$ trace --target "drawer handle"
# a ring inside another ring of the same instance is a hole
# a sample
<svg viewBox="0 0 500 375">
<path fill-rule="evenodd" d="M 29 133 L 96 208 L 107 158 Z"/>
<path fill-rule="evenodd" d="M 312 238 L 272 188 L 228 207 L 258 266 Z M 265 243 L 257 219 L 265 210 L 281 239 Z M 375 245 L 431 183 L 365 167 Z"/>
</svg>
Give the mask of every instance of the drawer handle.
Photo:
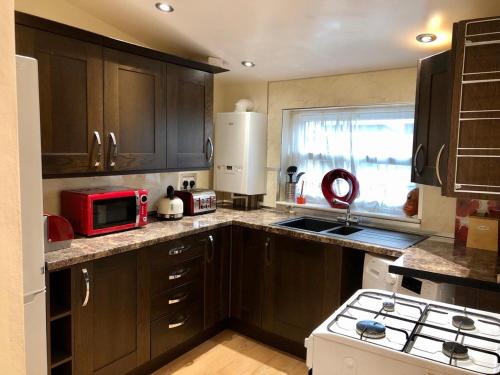
<svg viewBox="0 0 500 375">
<path fill-rule="evenodd" d="M 190 249 L 189 245 L 188 247 L 187 247 L 183 245 L 169 250 L 169 255 L 173 256 L 174 255 L 179 255 L 186 251 Z"/>
<path fill-rule="evenodd" d="M 185 301 L 188 297 L 188 293 L 185 293 L 177 298 L 169 299 L 168 302 L 169 305 L 174 304 L 176 304 Z"/>
<path fill-rule="evenodd" d="M 174 323 L 169 323 L 168 328 L 171 329 L 179 327 L 184 325 L 189 320 L 189 316 L 186 316 L 182 321 Z"/>
<path fill-rule="evenodd" d="M 187 274 L 189 273 L 190 269 L 188 268 L 184 269 L 182 269 L 173 273 L 169 275 L 169 280 L 175 280 L 183 277 Z"/>
</svg>

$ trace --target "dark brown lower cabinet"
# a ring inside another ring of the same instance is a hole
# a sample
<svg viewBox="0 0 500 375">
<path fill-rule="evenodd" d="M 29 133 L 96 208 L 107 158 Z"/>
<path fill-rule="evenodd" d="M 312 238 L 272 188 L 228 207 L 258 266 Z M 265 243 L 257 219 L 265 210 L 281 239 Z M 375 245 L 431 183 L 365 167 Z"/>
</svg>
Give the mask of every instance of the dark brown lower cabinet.
<svg viewBox="0 0 500 375">
<path fill-rule="evenodd" d="M 361 287 L 363 255 L 360 251 L 272 234 L 265 231 L 235 226 L 209 231 L 89 262 L 48 274 L 48 295 L 49 369 L 52 374 L 64 373 L 81 375 L 138 374 L 148 373 L 190 349 L 225 327 L 231 327 L 266 343 L 300 356 L 305 356 L 304 338 L 356 290 Z"/>
<path fill-rule="evenodd" d="M 262 323 L 262 306 L 264 282 L 264 261 L 271 239 L 265 232 L 234 226 L 232 230 L 231 269 L 231 307 L 230 316 L 240 321 L 256 327 L 261 327 Z"/>
<path fill-rule="evenodd" d="M 137 252 L 130 252 L 75 266 L 72 270 L 74 346 L 73 374 L 124 374 L 138 366 L 139 329 L 142 325 L 138 318 L 142 315 L 139 310 L 143 307 L 138 298 L 137 285 L 138 278 L 137 267 Z"/>
<path fill-rule="evenodd" d="M 275 236 L 272 240 L 265 258 L 264 277 L 265 286 L 263 296 L 262 325 L 263 329 L 301 344 L 312 331 L 340 305 L 340 293 L 341 263 L 342 248 L 315 242 L 299 240 L 281 236 Z"/>
<path fill-rule="evenodd" d="M 233 231 L 233 243 L 231 253 L 231 317 L 235 327 L 244 329 L 245 333 L 300 356 L 305 356 L 304 340 L 316 327 L 357 290 L 361 288 L 364 253 L 356 250 L 283 236 L 278 236 L 261 231 L 234 226 Z"/>
</svg>

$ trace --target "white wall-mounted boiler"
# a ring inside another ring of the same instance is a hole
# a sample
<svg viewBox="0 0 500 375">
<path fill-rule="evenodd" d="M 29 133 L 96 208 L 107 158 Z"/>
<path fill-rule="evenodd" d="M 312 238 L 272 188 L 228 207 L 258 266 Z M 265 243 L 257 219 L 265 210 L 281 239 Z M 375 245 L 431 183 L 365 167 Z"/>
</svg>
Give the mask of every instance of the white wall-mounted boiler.
<svg viewBox="0 0 500 375">
<path fill-rule="evenodd" d="M 218 113 L 216 117 L 215 132 L 214 186 L 216 191 L 227 192 L 248 195 L 266 194 L 267 139 L 267 120 L 265 114 L 254 112 L 228 112 L 226 113 Z"/>
</svg>

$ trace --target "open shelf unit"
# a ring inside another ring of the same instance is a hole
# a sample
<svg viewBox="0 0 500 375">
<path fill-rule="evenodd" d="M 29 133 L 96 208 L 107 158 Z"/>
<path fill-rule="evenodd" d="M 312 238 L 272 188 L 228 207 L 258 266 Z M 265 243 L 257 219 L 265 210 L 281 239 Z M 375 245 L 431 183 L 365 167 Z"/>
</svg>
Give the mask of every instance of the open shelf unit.
<svg viewBox="0 0 500 375">
<path fill-rule="evenodd" d="M 72 325 L 71 302 L 71 269 L 64 269 L 59 271 L 51 272 L 48 277 L 48 292 L 47 296 L 49 309 L 48 330 L 49 366 L 51 375 L 67 375 L 72 374 Z"/>
</svg>

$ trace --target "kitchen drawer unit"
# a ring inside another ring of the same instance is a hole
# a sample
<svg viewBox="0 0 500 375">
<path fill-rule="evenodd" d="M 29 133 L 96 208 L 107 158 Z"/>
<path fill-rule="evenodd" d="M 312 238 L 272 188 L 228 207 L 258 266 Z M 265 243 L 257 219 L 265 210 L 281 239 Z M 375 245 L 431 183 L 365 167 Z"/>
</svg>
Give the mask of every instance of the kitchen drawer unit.
<svg viewBox="0 0 500 375">
<path fill-rule="evenodd" d="M 151 272 L 151 296 L 155 296 L 160 293 L 167 291 L 170 289 L 195 280 L 201 280 L 203 276 L 203 257 L 199 257 L 188 261 L 168 267 L 159 267 L 154 263 Z"/>
<path fill-rule="evenodd" d="M 201 304 L 203 300 L 203 284 L 198 280 L 171 289 L 152 298 L 151 305 L 151 320 L 155 320 L 165 315 L 170 315 L 181 311 L 191 304 L 196 303 Z"/>
</svg>

